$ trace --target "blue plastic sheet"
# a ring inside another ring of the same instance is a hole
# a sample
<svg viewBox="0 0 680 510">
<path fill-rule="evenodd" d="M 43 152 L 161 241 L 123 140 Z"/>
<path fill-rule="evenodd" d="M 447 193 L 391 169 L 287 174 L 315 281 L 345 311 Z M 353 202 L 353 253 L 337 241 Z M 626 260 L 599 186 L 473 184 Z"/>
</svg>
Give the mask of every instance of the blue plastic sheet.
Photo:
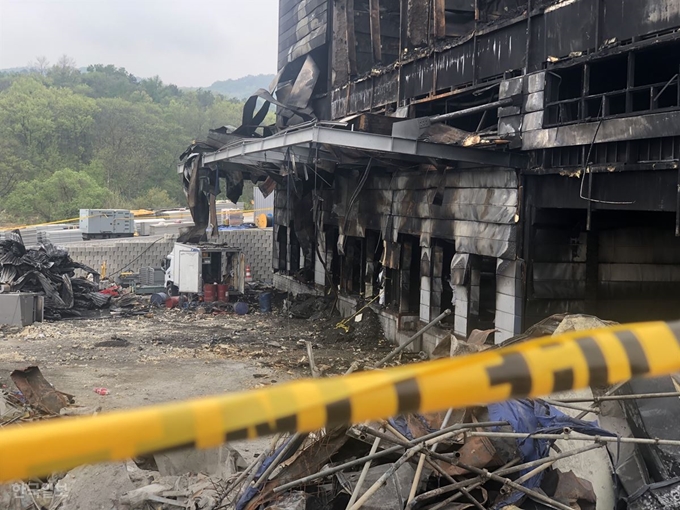
<svg viewBox="0 0 680 510">
<path fill-rule="evenodd" d="M 590 422 L 573 418 L 563 413 L 554 407 L 541 400 L 512 400 L 497 404 L 488 405 L 489 417 L 490 421 L 505 421 L 509 423 L 514 432 L 532 434 L 550 434 L 561 433 L 567 427 L 582 434 L 615 437 L 615 434 L 598 427 L 596 422 Z M 553 440 L 528 438 L 516 440 L 522 462 L 529 462 L 547 457 Z M 516 503 L 524 497 L 523 493 L 515 491 L 506 498 L 496 503 L 495 508 L 501 508 Z M 540 486 L 544 473 L 540 473 L 525 482 L 523 486 L 530 489 L 534 489 Z M 530 469 L 521 471 L 520 475 L 526 474 Z"/>
</svg>

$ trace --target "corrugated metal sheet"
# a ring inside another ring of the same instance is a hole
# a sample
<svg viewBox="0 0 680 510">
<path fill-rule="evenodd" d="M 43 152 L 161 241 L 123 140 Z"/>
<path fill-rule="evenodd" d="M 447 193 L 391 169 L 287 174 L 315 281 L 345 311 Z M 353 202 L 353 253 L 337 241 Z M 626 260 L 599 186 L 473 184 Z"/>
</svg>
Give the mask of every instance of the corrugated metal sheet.
<svg viewBox="0 0 680 510">
<path fill-rule="evenodd" d="M 270 195 L 265 198 L 263 194 L 258 187 L 254 187 L 254 208 L 256 212 L 273 212 L 274 204 L 274 193 L 270 193 Z M 265 211 L 265 209 L 270 210 L 272 211 Z"/>
</svg>

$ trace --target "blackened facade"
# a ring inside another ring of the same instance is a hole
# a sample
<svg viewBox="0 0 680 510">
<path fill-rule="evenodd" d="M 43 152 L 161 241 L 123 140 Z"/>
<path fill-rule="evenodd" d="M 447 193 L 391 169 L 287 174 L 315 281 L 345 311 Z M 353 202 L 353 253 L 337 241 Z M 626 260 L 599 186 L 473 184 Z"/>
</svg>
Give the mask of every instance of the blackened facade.
<svg viewBox="0 0 680 510">
<path fill-rule="evenodd" d="M 396 340 L 449 308 L 455 311 L 448 326 L 463 337 L 475 329 L 496 328 L 495 341 L 499 343 L 555 312 L 587 313 L 622 322 L 677 318 L 680 311 L 680 3 L 672 0 L 280 0 L 278 82 L 258 96 L 277 105 L 277 127 L 260 129 L 254 98 L 237 133 L 213 132 L 211 143 L 195 150 L 182 168 L 191 199 L 198 174 L 224 176 L 233 191 L 245 177 L 269 190 L 276 187 L 273 266 L 276 272 L 328 289 L 337 289 L 345 314 L 359 303 L 376 300 L 389 335 Z M 407 119 L 425 120 L 411 137 L 398 127 Z M 442 122 L 435 117 L 461 111 Z M 431 348 L 438 334 L 424 340 Z"/>
</svg>

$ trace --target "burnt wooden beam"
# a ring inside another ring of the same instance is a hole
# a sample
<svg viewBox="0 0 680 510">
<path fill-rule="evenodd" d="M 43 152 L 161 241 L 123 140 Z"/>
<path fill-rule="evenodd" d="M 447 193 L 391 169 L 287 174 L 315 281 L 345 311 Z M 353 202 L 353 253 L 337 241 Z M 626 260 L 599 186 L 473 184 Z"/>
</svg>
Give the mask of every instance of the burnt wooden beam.
<svg viewBox="0 0 680 510">
<path fill-rule="evenodd" d="M 434 34 L 436 39 L 442 39 L 446 37 L 446 0 L 434 0 Z"/>
<path fill-rule="evenodd" d="M 380 7 L 380 0 L 369 0 L 370 20 L 370 26 L 372 47 L 374 63 L 382 62 L 381 30 Z"/>
<path fill-rule="evenodd" d="M 354 76 L 358 75 L 356 40 L 354 6 L 354 0 L 346 0 L 346 15 L 347 37 L 349 72 L 350 75 Z"/>
<path fill-rule="evenodd" d="M 335 0 L 333 3 L 333 30 L 332 34 L 333 40 L 333 45 L 332 78 L 333 86 L 341 86 L 348 82 L 349 76 L 348 29 L 347 22 L 348 18 L 347 11 L 347 4 L 348 0 Z"/>
<path fill-rule="evenodd" d="M 407 0 L 407 34 L 409 43 L 413 47 L 420 47 L 428 44 L 429 12 L 430 0 Z"/>
</svg>

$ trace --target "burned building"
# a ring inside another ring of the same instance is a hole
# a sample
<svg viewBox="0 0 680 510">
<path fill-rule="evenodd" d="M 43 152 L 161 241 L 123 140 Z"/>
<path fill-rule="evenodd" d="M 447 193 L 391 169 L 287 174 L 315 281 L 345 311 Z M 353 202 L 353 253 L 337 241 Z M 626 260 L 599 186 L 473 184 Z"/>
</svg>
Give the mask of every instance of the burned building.
<svg viewBox="0 0 680 510">
<path fill-rule="evenodd" d="M 246 105 L 243 127 L 215 129 L 205 143 L 193 145 L 180 166 L 192 208 L 203 226 L 209 223 L 209 203 L 224 177 L 229 194 L 238 196 L 244 179 L 257 183 L 265 193 L 275 190 L 274 269 L 278 275 L 337 291 L 344 314 L 364 302 L 382 303 L 380 314 L 390 337 L 406 334 L 451 308 L 450 328 L 463 337 L 474 329 L 496 328 L 495 341 L 499 343 L 555 312 L 587 313 L 618 321 L 678 318 L 680 309 L 680 2 L 665 0 L 279 0 L 278 77 L 270 90 L 260 90 Z M 261 127 L 270 104 L 276 105 L 276 126 Z"/>
</svg>

